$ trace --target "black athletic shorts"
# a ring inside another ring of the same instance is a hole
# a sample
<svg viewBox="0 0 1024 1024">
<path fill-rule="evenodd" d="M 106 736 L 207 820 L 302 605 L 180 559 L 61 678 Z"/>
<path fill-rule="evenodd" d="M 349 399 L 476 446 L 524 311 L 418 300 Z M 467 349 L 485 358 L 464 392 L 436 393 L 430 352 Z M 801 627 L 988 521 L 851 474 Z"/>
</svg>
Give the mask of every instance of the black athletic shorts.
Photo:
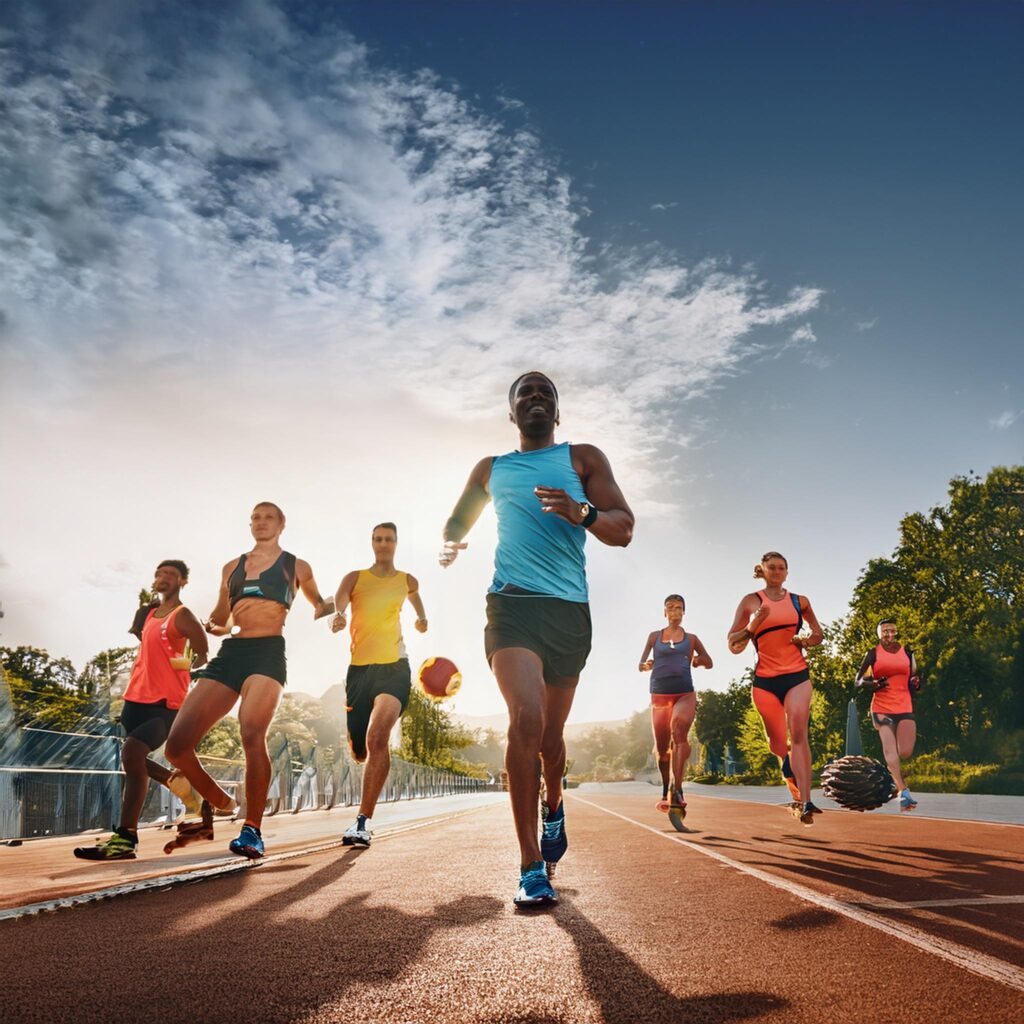
<svg viewBox="0 0 1024 1024">
<path fill-rule="evenodd" d="M 224 640 L 216 656 L 196 673 L 197 678 L 208 678 L 220 682 L 239 694 L 246 679 L 254 675 L 263 675 L 274 679 L 283 687 L 286 681 L 285 637 L 278 635 L 273 636 L 244 638 L 230 637 Z"/>
<path fill-rule="evenodd" d="M 135 739 L 145 744 L 150 751 L 156 750 L 165 743 L 178 709 L 169 709 L 165 700 L 155 703 L 142 703 L 125 699 L 121 712 L 120 721 L 127 738 Z"/>
<path fill-rule="evenodd" d="M 877 731 L 882 727 L 889 727 L 895 732 L 900 722 L 905 721 L 916 721 L 915 715 L 911 712 L 907 713 L 887 714 L 883 714 L 872 712 L 871 717 L 872 722 Z"/>
<path fill-rule="evenodd" d="M 765 690 L 773 694 L 782 702 L 789 691 L 795 687 L 810 679 L 809 669 L 805 669 L 772 677 L 763 677 L 755 675 L 752 686 Z"/>
<path fill-rule="evenodd" d="M 497 650 L 512 648 L 524 648 L 535 652 L 542 661 L 545 682 L 556 687 L 572 687 L 582 671 L 591 649 L 592 627 L 589 605 L 547 596 L 516 596 L 488 593 L 486 597 L 487 619 L 485 631 L 485 652 L 489 664 Z"/>
<path fill-rule="evenodd" d="M 361 665 L 350 665 L 346 679 L 346 702 L 348 739 L 354 758 L 361 763 L 367 756 L 366 737 L 370 717 L 376 697 L 381 694 L 389 694 L 400 701 L 403 715 L 409 703 L 411 684 L 411 674 L 409 660 L 404 658 L 392 663 Z"/>
</svg>

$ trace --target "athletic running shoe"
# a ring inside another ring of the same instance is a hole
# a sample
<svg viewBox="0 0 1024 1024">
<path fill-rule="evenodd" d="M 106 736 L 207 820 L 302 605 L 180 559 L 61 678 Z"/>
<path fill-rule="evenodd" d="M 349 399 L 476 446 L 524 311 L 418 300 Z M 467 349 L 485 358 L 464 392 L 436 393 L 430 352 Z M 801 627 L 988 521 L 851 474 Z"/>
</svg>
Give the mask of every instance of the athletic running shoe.
<svg viewBox="0 0 1024 1024">
<path fill-rule="evenodd" d="M 74 856 L 80 859 L 97 861 L 124 860 L 136 859 L 136 851 L 137 843 L 120 830 L 116 830 L 107 840 L 97 840 L 95 847 L 77 848 L 73 850 Z"/>
<path fill-rule="evenodd" d="M 525 868 L 521 869 L 520 884 L 513 901 L 515 907 L 533 907 L 557 904 L 558 897 L 548 878 L 544 862 L 538 861 Z"/>
<path fill-rule="evenodd" d="M 795 801 L 790 804 L 790 813 L 799 821 L 807 827 L 813 824 L 815 809 L 813 804 L 809 802 L 803 803 Z"/>
<path fill-rule="evenodd" d="M 365 815 L 360 814 L 354 823 L 348 827 L 344 833 L 342 839 L 343 846 L 356 846 L 369 847 L 371 843 L 372 832 L 367 826 L 367 819 Z"/>
<path fill-rule="evenodd" d="M 900 793 L 899 804 L 900 811 L 911 811 L 917 806 L 917 802 L 912 796 L 908 788 L 906 788 Z"/>
<path fill-rule="evenodd" d="M 265 848 L 260 830 L 246 823 L 242 828 L 238 837 L 230 842 L 229 850 L 234 853 L 252 859 L 258 859 L 264 856 Z"/>
<path fill-rule="evenodd" d="M 556 864 L 564 855 L 568 846 L 568 842 L 565 827 L 565 806 L 563 798 L 557 811 L 552 812 L 546 802 L 541 803 L 542 831 L 540 845 L 542 855 L 546 863 L 547 872 L 549 877 L 553 877 Z"/>
<path fill-rule="evenodd" d="M 822 809 L 818 808 L 813 802 L 808 801 L 805 806 L 814 814 L 821 814 L 823 813 Z"/>
</svg>

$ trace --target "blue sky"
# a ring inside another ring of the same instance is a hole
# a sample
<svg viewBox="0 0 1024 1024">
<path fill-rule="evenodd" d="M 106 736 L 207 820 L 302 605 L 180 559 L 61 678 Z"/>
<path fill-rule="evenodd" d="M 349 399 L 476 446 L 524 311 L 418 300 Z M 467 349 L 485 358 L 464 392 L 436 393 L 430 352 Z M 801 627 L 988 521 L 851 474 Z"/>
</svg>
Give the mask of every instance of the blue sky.
<svg viewBox="0 0 1024 1024">
<path fill-rule="evenodd" d="M 951 475 L 1019 461 L 1024 439 L 1019 311 L 1021 7 L 1008 4 L 338 4 L 331 9 L 251 0 L 220 5 L 8 5 L 0 19 L 5 127 L 0 130 L 0 354 L 4 468 L 22 485 L 0 511 L 4 643 L 39 643 L 80 662 L 123 637 L 123 611 L 160 557 L 184 557 L 195 565 L 191 597 L 205 611 L 222 562 L 245 546 L 248 506 L 269 496 L 289 511 L 288 545 L 312 562 L 325 591 L 370 556 L 363 529 L 384 518 L 403 524 L 401 555 L 421 579 L 434 626 L 416 654 L 454 655 L 468 677 L 459 708 L 481 714 L 501 707 L 479 647 L 493 524 L 481 522 L 467 558 L 445 575 L 431 565 L 442 522 L 478 455 L 514 444 L 501 407 L 508 381 L 527 365 L 548 369 L 561 386 L 565 440 L 591 440 L 606 449 L 639 516 L 636 542 L 626 553 L 591 548 L 597 642 L 576 718 L 614 718 L 644 704 L 634 661 L 668 591 L 684 592 L 692 625 L 718 660 L 706 684 L 723 687 L 746 663 L 725 653 L 723 635 L 760 552 L 775 547 L 790 556 L 793 589 L 810 594 L 822 619 L 840 615 L 866 559 L 891 551 L 901 515 L 939 503 Z M 296 688 L 317 694 L 342 675 L 345 650 L 306 622 L 289 625 Z"/>
</svg>

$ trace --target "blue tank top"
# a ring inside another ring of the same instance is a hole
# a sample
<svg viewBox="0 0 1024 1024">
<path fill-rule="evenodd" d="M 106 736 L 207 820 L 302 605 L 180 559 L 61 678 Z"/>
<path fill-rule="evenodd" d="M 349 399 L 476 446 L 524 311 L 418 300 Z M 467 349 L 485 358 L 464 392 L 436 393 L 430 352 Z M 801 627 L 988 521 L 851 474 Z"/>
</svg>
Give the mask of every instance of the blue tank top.
<svg viewBox="0 0 1024 1024">
<path fill-rule="evenodd" d="M 538 486 L 561 488 L 581 504 L 586 501 L 582 483 L 572 464 L 569 443 L 563 443 L 535 451 L 510 453 L 494 457 L 488 485 L 497 516 L 498 538 L 495 559 L 495 571 L 490 593 L 551 596 L 577 603 L 586 603 L 588 599 L 584 548 L 587 530 L 572 525 L 553 513 L 544 513 L 533 489 Z"/>
<path fill-rule="evenodd" d="M 662 630 L 658 629 L 653 650 L 654 665 L 651 672 L 650 693 L 669 692 L 680 692 L 677 685 L 681 682 L 685 688 L 692 688 L 691 656 L 692 652 L 692 641 L 689 634 L 673 645 L 662 640 Z M 672 684 L 666 688 L 664 684 Z"/>
</svg>

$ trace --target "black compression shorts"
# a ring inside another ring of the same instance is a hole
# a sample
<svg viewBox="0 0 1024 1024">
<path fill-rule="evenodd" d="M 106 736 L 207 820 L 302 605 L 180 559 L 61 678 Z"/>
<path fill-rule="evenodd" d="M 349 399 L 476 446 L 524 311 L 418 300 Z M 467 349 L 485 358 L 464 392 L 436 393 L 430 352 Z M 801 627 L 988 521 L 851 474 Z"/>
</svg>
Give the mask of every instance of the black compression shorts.
<svg viewBox="0 0 1024 1024">
<path fill-rule="evenodd" d="M 224 640 L 217 654 L 211 662 L 198 671 L 197 678 L 208 678 L 220 682 L 240 694 L 243 685 L 250 676 L 257 675 L 267 676 L 276 681 L 283 687 L 286 681 L 285 637 L 278 635 L 262 637 L 231 637 Z"/>
<path fill-rule="evenodd" d="M 794 672 L 771 677 L 754 676 L 753 687 L 768 691 L 777 697 L 780 702 L 784 702 L 786 694 L 795 687 L 810 679 L 809 669 L 804 669 Z"/>
<path fill-rule="evenodd" d="M 895 732 L 900 722 L 905 721 L 916 721 L 915 715 L 912 712 L 906 713 L 884 714 L 872 712 L 871 719 L 876 730 L 886 726 Z"/>
<path fill-rule="evenodd" d="M 545 683 L 557 687 L 572 688 L 584 667 L 591 649 L 592 629 L 589 605 L 547 596 L 514 596 L 488 592 L 486 599 L 487 621 L 485 632 L 485 651 L 489 664 L 497 650 L 512 648 L 523 648 L 533 651 L 542 660 Z"/>
<path fill-rule="evenodd" d="M 151 752 L 164 744 L 177 713 L 177 709 L 168 709 L 165 699 L 155 703 L 144 703 L 124 700 L 120 720 L 127 738 L 135 739 L 145 744 Z"/>
<path fill-rule="evenodd" d="M 376 697 L 381 694 L 389 694 L 400 701 L 403 715 L 408 705 L 411 687 L 411 674 L 409 662 L 406 658 L 392 663 L 361 665 L 350 665 L 346 679 L 346 701 L 348 738 L 353 757 L 361 763 L 367 756 L 366 737 L 370 717 Z"/>
</svg>

